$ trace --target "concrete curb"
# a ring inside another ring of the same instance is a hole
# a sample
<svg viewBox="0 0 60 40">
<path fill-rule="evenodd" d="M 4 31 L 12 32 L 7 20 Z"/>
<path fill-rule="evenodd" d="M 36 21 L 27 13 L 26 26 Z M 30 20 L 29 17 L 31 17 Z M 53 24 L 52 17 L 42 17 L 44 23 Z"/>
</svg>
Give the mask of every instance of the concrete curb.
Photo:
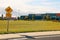
<svg viewBox="0 0 60 40">
<path fill-rule="evenodd" d="M 10 34 L 6 34 L 0 35 L 0 39 L 5 39 L 16 38 L 20 38 L 25 37 L 21 35 L 33 36 L 45 35 L 52 35 L 59 34 L 60 36 L 60 31 L 50 31 L 48 32 L 36 32 L 26 33 L 22 33 Z"/>
</svg>

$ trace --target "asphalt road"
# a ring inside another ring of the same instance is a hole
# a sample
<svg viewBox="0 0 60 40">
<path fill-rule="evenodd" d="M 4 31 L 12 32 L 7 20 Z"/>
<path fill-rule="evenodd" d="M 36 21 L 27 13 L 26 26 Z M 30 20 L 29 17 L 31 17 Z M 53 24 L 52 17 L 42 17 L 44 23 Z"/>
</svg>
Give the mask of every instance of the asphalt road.
<svg viewBox="0 0 60 40">
<path fill-rule="evenodd" d="M 60 35 L 46 35 L 34 36 L 30 36 L 24 35 L 24 37 L 23 38 L 19 38 L 7 39 L 3 39 L 6 40 L 60 40 Z"/>
</svg>

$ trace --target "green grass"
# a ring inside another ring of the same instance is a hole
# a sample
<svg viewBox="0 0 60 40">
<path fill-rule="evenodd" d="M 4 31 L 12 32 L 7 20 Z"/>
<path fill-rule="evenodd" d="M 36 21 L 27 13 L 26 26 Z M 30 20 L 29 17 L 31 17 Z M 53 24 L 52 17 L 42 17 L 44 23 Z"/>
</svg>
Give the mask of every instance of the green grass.
<svg viewBox="0 0 60 40">
<path fill-rule="evenodd" d="M 27 32 L 40 31 L 56 31 L 54 30 L 59 31 L 60 29 L 60 22 L 47 21 L 29 21 L 19 20 L 15 20 L 17 21 L 10 20 L 9 23 L 9 32 L 14 32 L 12 33 L 17 32 Z M 0 20 L 0 33 L 6 33 L 7 31 L 7 20 Z"/>
</svg>

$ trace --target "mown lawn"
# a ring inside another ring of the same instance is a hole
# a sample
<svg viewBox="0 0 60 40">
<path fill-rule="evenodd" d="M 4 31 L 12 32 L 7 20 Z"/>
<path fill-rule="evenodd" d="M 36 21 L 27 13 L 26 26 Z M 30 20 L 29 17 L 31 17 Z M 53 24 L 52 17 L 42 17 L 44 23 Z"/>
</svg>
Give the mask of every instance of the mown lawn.
<svg viewBox="0 0 60 40">
<path fill-rule="evenodd" d="M 57 30 L 56 31 L 60 30 L 60 22 L 47 21 L 30 21 L 18 20 L 12 21 L 14 20 L 10 20 L 9 23 L 9 32 L 26 32 L 39 31 L 51 31 L 49 30 L 53 31 Z M 7 20 L 0 20 L 0 33 L 8 32 L 7 31 Z"/>
</svg>

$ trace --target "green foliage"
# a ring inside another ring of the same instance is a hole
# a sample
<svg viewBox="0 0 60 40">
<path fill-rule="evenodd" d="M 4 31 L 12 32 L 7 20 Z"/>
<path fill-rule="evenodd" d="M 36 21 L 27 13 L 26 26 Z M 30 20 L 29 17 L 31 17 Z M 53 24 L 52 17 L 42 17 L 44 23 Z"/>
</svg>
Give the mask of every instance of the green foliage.
<svg viewBox="0 0 60 40">
<path fill-rule="evenodd" d="M 59 31 L 60 29 L 60 23 L 59 22 L 47 21 L 37 21 L 39 20 L 35 21 L 31 21 L 21 20 L 15 20 L 17 21 L 10 20 L 9 23 L 9 33 L 14 33 L 18 32 L 16 33 L 21 32 L 30 32 L 43 31 Z M 7 33 L 7 20 L 0 20 L 0 33 L 5 34 Z"/>
</svg>

